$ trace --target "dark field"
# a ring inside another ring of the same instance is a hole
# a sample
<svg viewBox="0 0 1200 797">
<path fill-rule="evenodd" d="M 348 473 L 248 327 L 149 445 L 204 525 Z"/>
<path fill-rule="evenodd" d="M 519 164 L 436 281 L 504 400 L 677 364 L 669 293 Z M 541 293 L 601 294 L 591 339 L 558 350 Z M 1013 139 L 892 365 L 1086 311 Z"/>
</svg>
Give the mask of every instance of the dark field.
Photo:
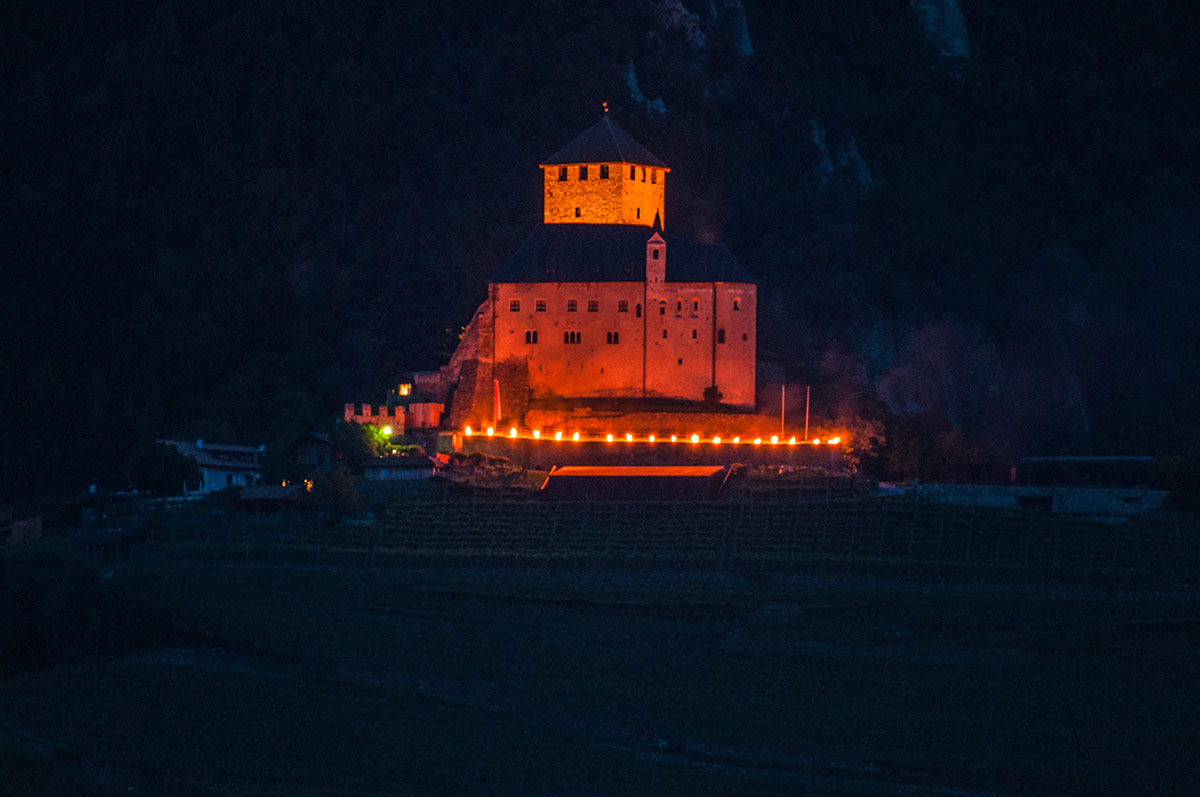
<svg viewBox="0 0 1200 797">
<path fill-rule="evenodd" d="M 922 549 L 914 530 L 912 553 L 875 527 L 852 560 L 839 524 L 827 525 L 824 555 L 776 508 L 778 550 L 761 534 L 758 557 L 728 542 L 742 520 L 713 531 L 718 503 L 693 537 L 620 549 L 637 528 L 628 518 L 676 511 L 667 506 L 605 507 L 623 519 L 618 527 L 577 528 L 563 518 L 588 518 L 593 506 L 530 508 L 525 526 L 511 529 L 501 500 L 472 510 L 495 521 L 464 550 L 464 513 L 437 527 L 433 504 L 417 508 L 443 542 L 405 532 L 399 506 L 380 527 L 321 530 L 287 521 L 160 525 L 112 579 L 129 579 L 169 617 L 175 641 L 135 655 L 16 676 L 0 684 L 3 761 L 20 793 L 264 794 L 1009 793 L 1190 793 L 1198 787 L 1200 736 L 1200 597 L 1179 565 L 1124 556 L 1121 535 L 1096 523 L 1106 545 L 1078 545 L 1080 529 L 1059 527 L 1058 564 L 1035 567 L 979 553 L 1026 549 L 995 528 L 1030 534 L 1029 551 L 1039 551 L 1030 518 L 976 518 L 974 559 L 962 546 Z M 574 557 L 545 538 L 553 523 L 578 535 Z M 829 507 L 826 520 L 859 518 L 865 513 Z M 1125 523 L 1131 551 L 1143 532 Z M 709 556 L 702 540 L 723 538 Z"/>
</svg>

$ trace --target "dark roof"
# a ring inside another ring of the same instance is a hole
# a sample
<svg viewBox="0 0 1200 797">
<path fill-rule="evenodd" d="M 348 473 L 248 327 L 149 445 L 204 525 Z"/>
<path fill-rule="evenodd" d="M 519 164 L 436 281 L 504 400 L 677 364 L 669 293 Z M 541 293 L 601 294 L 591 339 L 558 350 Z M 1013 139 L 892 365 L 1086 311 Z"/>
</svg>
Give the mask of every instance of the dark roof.
<svg viewBox="0 0 1200 797">
<path fill-rule="evenodd" d="M 666 165 L 612 121 L 606 114 L 597 122 L 552 156 L 544 161 L 542 165 L 586 163 L 622 162 L 668 168 Z"/>
<path fill-rule="evenodd" d="M 656 232 L 650 227 L 630 225 L 560 224 L 542 224 L 535 229 L 518 250 L 492 278 L 493 283 L 645 281 L 646 243 Z M 725 245 L 696 242 L 662 232 L 667 247 L 665 277 L 667 282 L 717 282 L 754 283 L 754 278 L 741 266 Z"/>
</svg>

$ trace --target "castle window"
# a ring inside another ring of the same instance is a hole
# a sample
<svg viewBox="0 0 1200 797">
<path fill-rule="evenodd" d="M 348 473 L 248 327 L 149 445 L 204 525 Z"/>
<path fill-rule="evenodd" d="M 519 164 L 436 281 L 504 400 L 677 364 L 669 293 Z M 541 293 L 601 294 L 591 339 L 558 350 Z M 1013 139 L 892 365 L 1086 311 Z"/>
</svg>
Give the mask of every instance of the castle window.
<svg viewBox="0 0 1200 797">
<path fill-rule="evenodd" d="M 646 181 L 646 171 L 645 167 L 642 167 L 641 174 L 641 181 L 644 182 Z"/>
<path fill-rule="evenodd" d="M 725 331 L 722 327 L 722 329 L 718 329 L 717 334 L 717 344 L 723 344 L 726 342 L 725 337 Z"/>
<path fill-rule="evenodd" d="M 662 337 L 663 339 L 667 339 L 668 335 L 667 331 L 665 328 L 662 332 Z"/>
<path fill-rule="evenodd" d="M 693 299 L 693 312 L 698 312 L 699 306 L 699 304 L 698 299 Z"/>
<path fill-rule="evenodd" d="M 560 166 L 558 174 L 558 181 L 568 181 L 568 167 L 564 166 Z"/>
<path fill-rule="evenodd" d="M 606 333 L 606 342 L 609 344 L 619 344 L 619 332 L 613 331 Z"/>
<path fill-rule="evenodd" d="M 535 330 L 527 330 L 525 333 L 525 344 L 536 344 L 538 341 L 538 332 Z"/>
<path fill-rule="evenodd" d="M 573 299 L 569 299 L 567 302 L 567 312 L 576 312 L 578 309 L 578 304 L 577 300 Z"/>
<path fill-rule="evenodd" d="M 636 179 L 636 166 L 631 165 L 630 168 L 630 178 L 631 180 Z"/>
<path fill-rule="evenodd" d="M 691 335 L 692 339 L 694 340 L 698 339 L 698 331 L 695 329 L 693 329 Z"/>
<path fill-rule="evenodd" d="M 741 307 L 741 303 L 740 298 L 736 297 L 733 300 L 733 311 L 740 311 Z"/>
<path fill-rule="evenodd" d="M 598 312 L 598 300 L 588 300 L 587 308 L 588 312 Z"/>
<path fill-rule="evenodd" d="M 683 359 L 681 358 L 680 357 L 677 361 L 678 365 L 683 365 Z"/>
<path fill-rule="evenodd" d="M 581 165 L 579 168 L 579 180 L 588 180 L 588 167 L 585 165 Z"/>
<path fill-rule="evenodd" d="M 642 306 L 640 303 L 635 305 L 635 315 L 638 319 L 642 317 Z"/>
<path fill-rule="evenodd" d="M 743 342 L 749 341 L 748 340 L 748 333 L 743 332 L 742 337 Z"/>
<path fill-rule="evenodd" d="M 519 312 L 520 308 L 520 301 L 515 299 L 510 300 L 509 306 L 511 312 Z"/>
<path fill-rule="evenodd" d="M 682 299 L 677 299 L 676 304 L 676 313 L 678 314 L 682 313 L 682 309 L 683 305 Z"/>
<path fill-rule="evenodd" d="M 599 166 L 599 179 L 609 179 L 609 167 L 606 163 Z"/>
<path fill-rule="evenodd" d="M 656 248 L 651 251 L 651 256 L 652 260 L 660 260 L 660 250 Z"/>
<path fill-rule="evenodd" d="M 667 306 L 665 301 L 660 301 L 659 307 L 660 315 L 665 315 Z"/>
<path fill-rule="evenodd" d="M 564 344 L 579 344 L 581 341 L 581 333 L 578 331 L 566 331 L 564 334 Z"/>
<path fill-rule="evenodd" d="M 628 300 L 619 300 L 618 305 L 618 312 L 628 312 Z"/>
<path fill-rule="evenodd" d="M 637 208 L 636 211 L 636 218 L 640 219 L 640 208 Z"/>
<path fill-rule="evenodd" d="M 547 308 L 546 300 L 540 299 L 535 301 L 535 312 L 545 312 Z"/>
<path fill-rule="evenodd" d="M 581 208 L 576 206 L 575 211 L 575 217 L 581 217 Z"/>
<path fill-rule="evenodd" d="M 652 170 L 651 173 L 651 182 L 652 184 L 657 182 L 657 170 Z"/>
</svg>

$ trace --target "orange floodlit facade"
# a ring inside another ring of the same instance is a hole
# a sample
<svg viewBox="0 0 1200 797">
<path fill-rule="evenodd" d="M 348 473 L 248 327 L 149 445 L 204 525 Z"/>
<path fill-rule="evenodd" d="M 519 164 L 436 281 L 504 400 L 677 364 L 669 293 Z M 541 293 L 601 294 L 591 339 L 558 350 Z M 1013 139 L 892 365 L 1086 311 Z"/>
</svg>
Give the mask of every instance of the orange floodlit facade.
<svg viewBox="0 0 1200 797">
<path fill-rule="evenodd" d="M 710 435 L 697 432 L 681 437 L 674 434 L 661 437 L 652 433 L 637 435 L 630 433 L 619 435 L 610 432 L 604 433 L 537 429 L 510 427 L 507 437 L 514 440 L 527 440 L 551 442 L 573 442 L 648 445 L 668 445 L 675 444 L 720 446 L 725 445 L 762 445 L 765 441 L 771 445 L 826 447 L 839 447 L 843 441 L 843 436 L 834 436 L 824 440 L 820 438 L 805 440 L 792 436 L 785 440 L 774 434 L 766 441 L 759 437 L 743 441 L 740 435 L 727 440 L 718 435 Z M 466 425 L 461 431 L 467 438 L 479 434 L 471 427 Z M 489 427 L 485 433 L 488 438 L 494 436 L 494 429 Z"/>
<path fill-rule="evenodd" d="M 487 299 L 473 317 L 449 366 L 442 370 L 452 426 L 538 427 L 543 437 L 550 435 L 544 424 L 527 414 L 563 401 L 614 400 L 707 404 L 742 412 L 755 409 L 757 285 L 725 246 L 687 240 L 664 229 L 666 184 L 670 169 L 606 116 L 539 166 L 543 173 L 543 222 L 490 280 Z M 631 434 L 624 428 L 613 435 Z"/>
</svg>

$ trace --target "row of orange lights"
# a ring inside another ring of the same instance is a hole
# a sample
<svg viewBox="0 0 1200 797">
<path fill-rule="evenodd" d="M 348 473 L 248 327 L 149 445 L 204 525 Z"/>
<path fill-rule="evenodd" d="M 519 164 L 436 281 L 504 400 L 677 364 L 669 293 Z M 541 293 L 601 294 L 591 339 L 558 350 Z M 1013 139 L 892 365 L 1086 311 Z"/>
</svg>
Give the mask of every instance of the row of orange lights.
<svg viewBox="0 0 1200 797">
<path fill-rule="evenodd" d="M 546 434 L 544 438 L 540 430 L 535 429 L 528 433 L 523 433 L 515 427 L 510 427 L 507 436 L 513 439 L 550 439 L 557 441 L 568 439 L 574 442 L 586 441 L 593 442 L 603 441 L 610 443 L 617 442 L 621 439 L 608 432 L 604 437 L 594 436 L 584 436 L 578 431 L 574 432 L 567 438 L 561 430 Z M 773 445 L 783 444 L 790 445 L 806 444 L 819 445 L 824 444 L 832 446 L 840 444 L 843 439 L 839 436 L 833 436 L 826 439 L 799 440 L 794 435 L 785 440 L 778 435 L 773 435 L 768 438 L 757 437 L 745 443 L 759 445 L 766 443 Z M 733 444 L 743 444 L 740 435 L 726 441 L 718 435 L 709 438 L 693 433 L 689 438 L 685 436 L 684 441 L 696 444 L 703 442 L 719 445 L 725 442 Z M 667 437 L 661 441 L 653 434 L 648 434 L 641 440 L 648 443 L 667 442 Z M 488 427 L 482 432 L 488 437 L 493 437 L 498 433 L 494 427 Z M 633 433 L 626 433 L 623 437 L 624 442 L 638 442 Z M 466 437 L 478 433 L 467 425 L 463 430 Z M 669 443 L 676 443 L 681 440 L 677 434 L 670 434 Z"/>
</svg>

